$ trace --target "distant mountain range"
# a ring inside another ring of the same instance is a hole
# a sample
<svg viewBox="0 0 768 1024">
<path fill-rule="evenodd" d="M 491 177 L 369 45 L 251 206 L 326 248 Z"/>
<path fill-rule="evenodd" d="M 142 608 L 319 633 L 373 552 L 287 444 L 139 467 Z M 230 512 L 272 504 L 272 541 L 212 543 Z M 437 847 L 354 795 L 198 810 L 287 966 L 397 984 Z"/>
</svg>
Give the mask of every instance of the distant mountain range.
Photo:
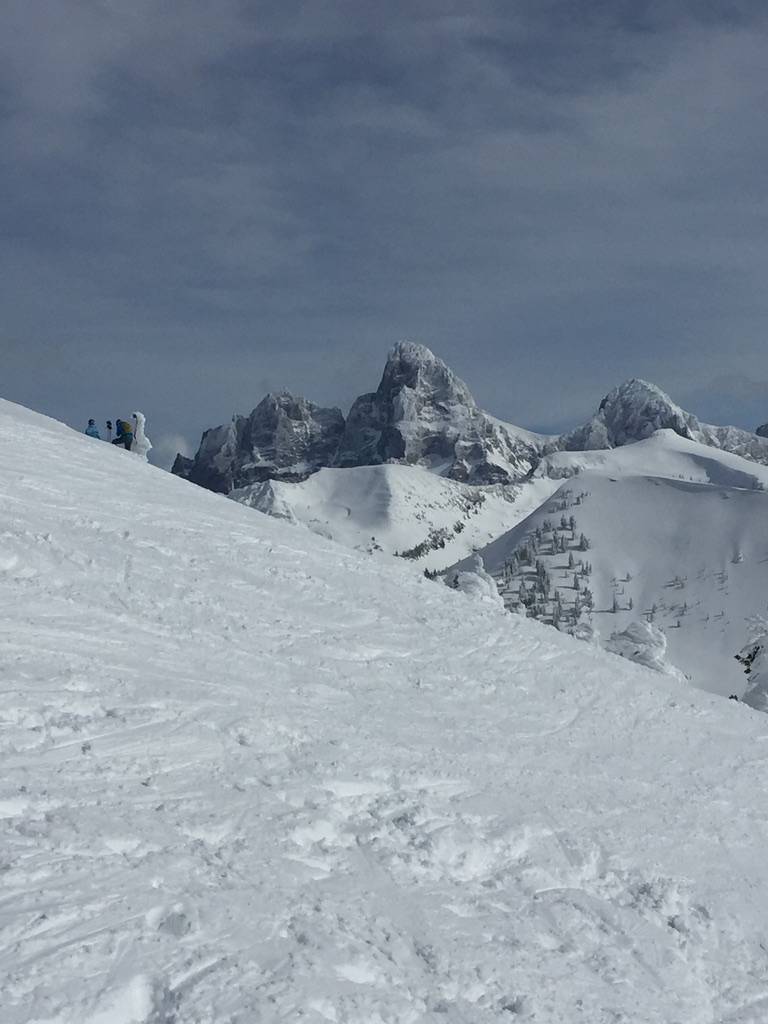
<svg viewBox="0 0 768 1024">
<path fill-rule="evenodd" d="M 760 628 L 768 593 L 768 435 L 702 423 L 654 385 L 634 378 L 611 390 L 588 422 L 557 436 L 537 434 L 503 422 L 478 408 L 466 384 L 425 347 L 403 342 L 390 352 L 378 390 L 357 398 L 346 420 L 339 410 L 318 407 L 285 391 L 268 395 L 250 415 L 205 432 L 195 459 L 177 458 L 174 473 L 254 508 L 375 556 L 397 555 L 456 586 L 467 571 L 484 574 L 509 608 L 600 644 L 613 652 L 724 695 L 743 694 L 748 683 L 735 656 Z"/>
<path fill-rule="evenodd" d="M 419 466 L 449 479 L 475 486 L 516 484 L 527 477 L 544 456 L 558 450 L 609 449 L 649 437 L 656 429 L 670 429 L 682 436 L 768 465 L 768 437 L 737 428 L 706 425 L 678 406 L 655 385 L 634 378 L 609 392 L 590 421 L 560 436 L 538 434 L 504 422 L 479 409 L 467 385 L 425 346 L 403 341 L 390 351 L 378 389 L 355 400 L 346 419 L 337 408 L 324 408 L 284 390 L 268 394 L 248 416 L 234 415 L 231 422 L 205 431 L 197 454 L 191 459 L 178 455 L 172 472 L 210 490 L 226 493 L 268 480 L 301 481 L 323 468 L 346 468 L 392 464 Z"/>
</svg>

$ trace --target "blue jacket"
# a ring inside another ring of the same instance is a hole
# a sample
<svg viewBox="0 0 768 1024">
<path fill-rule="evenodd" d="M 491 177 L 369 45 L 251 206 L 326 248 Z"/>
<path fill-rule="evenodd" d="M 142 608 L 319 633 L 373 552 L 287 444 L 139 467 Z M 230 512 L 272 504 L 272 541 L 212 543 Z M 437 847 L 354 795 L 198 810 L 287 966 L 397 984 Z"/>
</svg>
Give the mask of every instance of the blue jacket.
<svg viewBox="0 0 768 1024">
<path fill-rule="evenodd" d="M 116 438 L 133 438 L 133 426 L 128 422 L 118 419 L 116 422 Z"/>
<path fill-rule="evenodd" d="M 96 439 L 100 439 L 100 435 L 98 427 L 94 424 L 89 424 L 85 430 L 85 434 Z"/>
</svg>

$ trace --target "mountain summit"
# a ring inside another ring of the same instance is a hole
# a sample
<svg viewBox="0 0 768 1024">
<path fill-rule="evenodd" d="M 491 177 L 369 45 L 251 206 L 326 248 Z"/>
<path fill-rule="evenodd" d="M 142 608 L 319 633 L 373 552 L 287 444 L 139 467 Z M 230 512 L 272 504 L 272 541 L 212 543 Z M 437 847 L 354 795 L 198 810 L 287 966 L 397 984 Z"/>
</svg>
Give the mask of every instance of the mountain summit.
<svg viewBox="0 0 768 1024">
<path fill-rule="evenodd" d="M 346 421 L 339 410 L 323 408 L 285 391 L 267 395 L 248 417 L 234 415 L 232 422 L 206 431 L 194 459 L 177 458 L 172 472 L 208 489 L 224 493 L 269 479 L 301 481 L 321 467 L 344 468 L 398 462 L 427 468 L 455 480 L 478 485 L 513 483 L 527 475 L 551 439 L 502 423 L 479 409 L 466 384 L 425 346 L 402 341 L 390 351 L 378 389 L 355 400 Z"/>
<path fill-rule="evenodd" d="M 696 417 L 680 408 L 658 387 L 641 379 L 630 379 L 609 392 L 600 404 L 598 411 L 587 423 L 563 435 L 558 446 L 565 450 L 581 451 L 613 448 L 648 438 L 658 429 L 670 429 L 679 435 L 692 441 L 699 432 L 699 423 Z"/>
<path fill-rule="evenodd" d="M 415 462 L 424 457 L 449 458 L 448 446 L 436 440 L 439 435 L 445 441 L 446 430 L 455 435 L 460 432 L 462 425 L 471 427 L 478 411 L 469 389 L 450 369 L 427 348 L 410 342 L 401 342 L 390 351 L 377 392 L 358 397 L 351 408 L 337 458 L 338 466 L 351 466 L 377 464 L 393 460 Z"/>
<path fill-rule="evenodd" d="M 425 466 L 453 479 L 474 484 L 510 483 L 528 473 L 546 441 L 497 421 L 479 409 L 466 384 L 425 346 L 402 341 L 390 351 L 377 392 L 359 397 L 350 410 L 335 463 L 339 467 L 371 465 L 394 461 Z"/>
<path fill-rule="evenodd" d="M 730 452 L 760 463 L 768 464 L 768 438 L 733 426 L 720 427 L 700 422 L 695 415 L 685 411 L 657 386 L 641 379 L 630 379 L 609 392 L 602 401 L 595 415 L 585 424 L 561 436 L 556 446 L 562 450 L 581 451 L 610 449 L 647 439 L 659 429 L 670 429 L 683 438 Z"/>
<path fill-rule="evenodd" d="M 248 417 L 236 414 L 230 423 L 208 430 L 203 434 L 199 450 L 192 460 L 178 456 L 171 472 L 215 492 L 228 493 L 232 490 L 273 478 L 288 480 L 303 479 L 332 460 L 344 427 L 344 418 L 339 409 L 320 407 L 285 390 L 267 394 Z"/>
</svg>

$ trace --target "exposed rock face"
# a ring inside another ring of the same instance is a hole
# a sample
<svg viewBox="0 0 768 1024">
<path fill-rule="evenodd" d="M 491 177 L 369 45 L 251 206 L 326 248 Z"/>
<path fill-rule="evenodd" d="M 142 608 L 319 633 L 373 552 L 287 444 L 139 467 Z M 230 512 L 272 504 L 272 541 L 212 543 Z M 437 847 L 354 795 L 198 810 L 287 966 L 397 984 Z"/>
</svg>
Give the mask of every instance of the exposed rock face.
<svg viewBox="0 0 768 1024">
<path fill-rule="evenodd" d="M 708 426 L 679 407 L 659 387 L 635 378 L 613 389 L 602 401 L 596 414 L 585 424 L 557 438 L 534 434 L 499 421 L 478 408 L 466 384 L 426 347 L 403 341 L 390 351 L 378 389 L 355 400 L 346 422 L 339 410 L 319 407 L 286 391 L 267 395 L 248 417 L 234 416 L 232 422 L 206 431 L 194 460 L 177 457 L 172 472 L 211 490 L 224 493 L 269 479 L 301 480 L 322 467 L 338 468 L 398 463 L 422 466 L 449 478 L 472 485 L 510 484 L 525 477 L 546 453 L 561 449 L 572 451 L 612 448 L 642 440 L 660 429 L 670 429 L 686 438 L 768 464 L 768 423 L 759 435 L 736 428 Z"/>
<path fill-rule="evenodd" d="M 194 463 L 194 459 L 183 455 L 178 452 L 171 469 L 171 474 L 188 479 Z"/>
<path fill-rule="evenodd" d="M 570 451 L 580 451 L 619 447 L 623 445 L 645 439 L 659 429 L 671 429 L 681 436 L 709 446 L 732 452 L 757 462 L 768 464 L 768 436 L 762 436 L 734 427 L 720 427 L 702 423 L 692 414 L 679 407 L 659 387 L 639 379 L 632 379 L 613 389 L 603 400 L 597 412 L 587 423 L 561 436 L 555 447 Z"/>
<path fill-rule="evenodd" d="M 302 479 L 330 461 L 335 453 L 344 427 L 344 419 L 340 410 L 319 407 L 286 391 L 267 395 L 248 417 L 235 416 L 231 423 L 208 430 L 203 435 L 200 447 L 193 460 L 177 458 L 172 471 L 212 491 L 228 493 L 233 489 L 273 478 L 292 480 Z"/>
<path fill-rule="evenodd" d="M 671 429 L 685 438 L 695 440 L 700 427 L 696 417 L 683 411 L 662 391 L 654 385 L 639 379 L 632 379 L 611 390 L 601 403 L 597 413 L 585 424 L 561 436 L 558 446 L 564 450 L 581 451 L 619 447 L 649 437 L 658 429 Z"/>
<path fill-rule="evenodd" d="M 190 481 L 215 492 L 227 494 L 235 485 L 235 461 L 244 417 L 235 415 L 231 423 L 207 430 L 203 434 L 200 447 L 185 475 Z"/>
<path fill-rule="evenodd" d="M 321 467 L 351 467 L 397 462 L 422 465 L 456 480 L 477 485 L 513 482 L 527 475 L 549 440 L 504 424 L 479 410 L 466 385 L 426 347 L 406 342 L 396 345 L 389 355 L 378 391 L 357 398 L 346 422 L 338 409 L 323 409 L 285 391 L 268 395 L 248 417 L 235 416 L 231 423 L 206 431 L 194 460 L 178 457 L 172 471 L 206 488 L 223 493 L 268 479 L 300 480 Z"/>
<path fill-rule="evenodd" d="M 403 341 L 395 346 L 388 358 L 378 390 L 357 399 L 350 411 L 335 462 L 338 467 L 373 465 L 393 461 L 422 465 L 440 472 L 450 478 L 473 484 L 509 483 L 526 475 L 544 448 L 545 438 L 537 444 L 532 435 L 518 436 L 514 428 L 501 423 L 480 410 L 464 382 L 427 348 Z"/>
<path fill-rule="evenodd" d="M 722 427 L 705 424 L 700 424 L 700 435 L 696 439 L 707 445 L 730 452 L 759 463 L 768 465 L 768 434 L 761 436 L 746 430 L 731 426 Z"/>
<path fill-rule="evenodd" d="M 238 459 L 238 476 L 235 487 L 275 477 L 289 477 L 304 478 L 322 466 L 328 465 L 336 452 L 344 427 L 344 417 L 339 409 L 320 407 L 287 391 L 266 396 L 244 423 L 239 450 L 245 459 Z"/>
<path fill-rule="evenodd" d="M 737 658 L 744 666 L 749 679 L 743 699 L 744 703 L 759 711 L 768 712 L 768 634 L 764 633 L 743 648 Z"/>
<path fill-rule="evenodd" d="M 755 432 L 759 436 L 764 438 L 768 438 L 768 422 L 758 427 Z"/>
</svg>

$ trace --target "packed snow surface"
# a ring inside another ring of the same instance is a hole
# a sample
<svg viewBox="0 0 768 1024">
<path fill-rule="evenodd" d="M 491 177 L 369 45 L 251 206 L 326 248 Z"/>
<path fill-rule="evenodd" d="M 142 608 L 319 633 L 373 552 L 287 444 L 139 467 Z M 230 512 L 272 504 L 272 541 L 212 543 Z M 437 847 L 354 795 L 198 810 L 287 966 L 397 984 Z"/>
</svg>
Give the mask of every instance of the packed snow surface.
<svg viewBox="0 0 768 1024">
<path fill-rule="evenodd" d="M 531 1021 L 546 1024 L 759 1024 L 768 1018 L 768 718 L 737 703 L 698 692 L 504 611 L 484 589 L 461 593 L 425 580 L 412 566 L 357 554 L 164 474 L 131 455 L 12 405 L 0 402 L 0 600 L 2 604 L 2 771 L 0 775 L 0 1020 L 5 1024 L 325 1024 L 476 1024 Z"/>
</svg>

